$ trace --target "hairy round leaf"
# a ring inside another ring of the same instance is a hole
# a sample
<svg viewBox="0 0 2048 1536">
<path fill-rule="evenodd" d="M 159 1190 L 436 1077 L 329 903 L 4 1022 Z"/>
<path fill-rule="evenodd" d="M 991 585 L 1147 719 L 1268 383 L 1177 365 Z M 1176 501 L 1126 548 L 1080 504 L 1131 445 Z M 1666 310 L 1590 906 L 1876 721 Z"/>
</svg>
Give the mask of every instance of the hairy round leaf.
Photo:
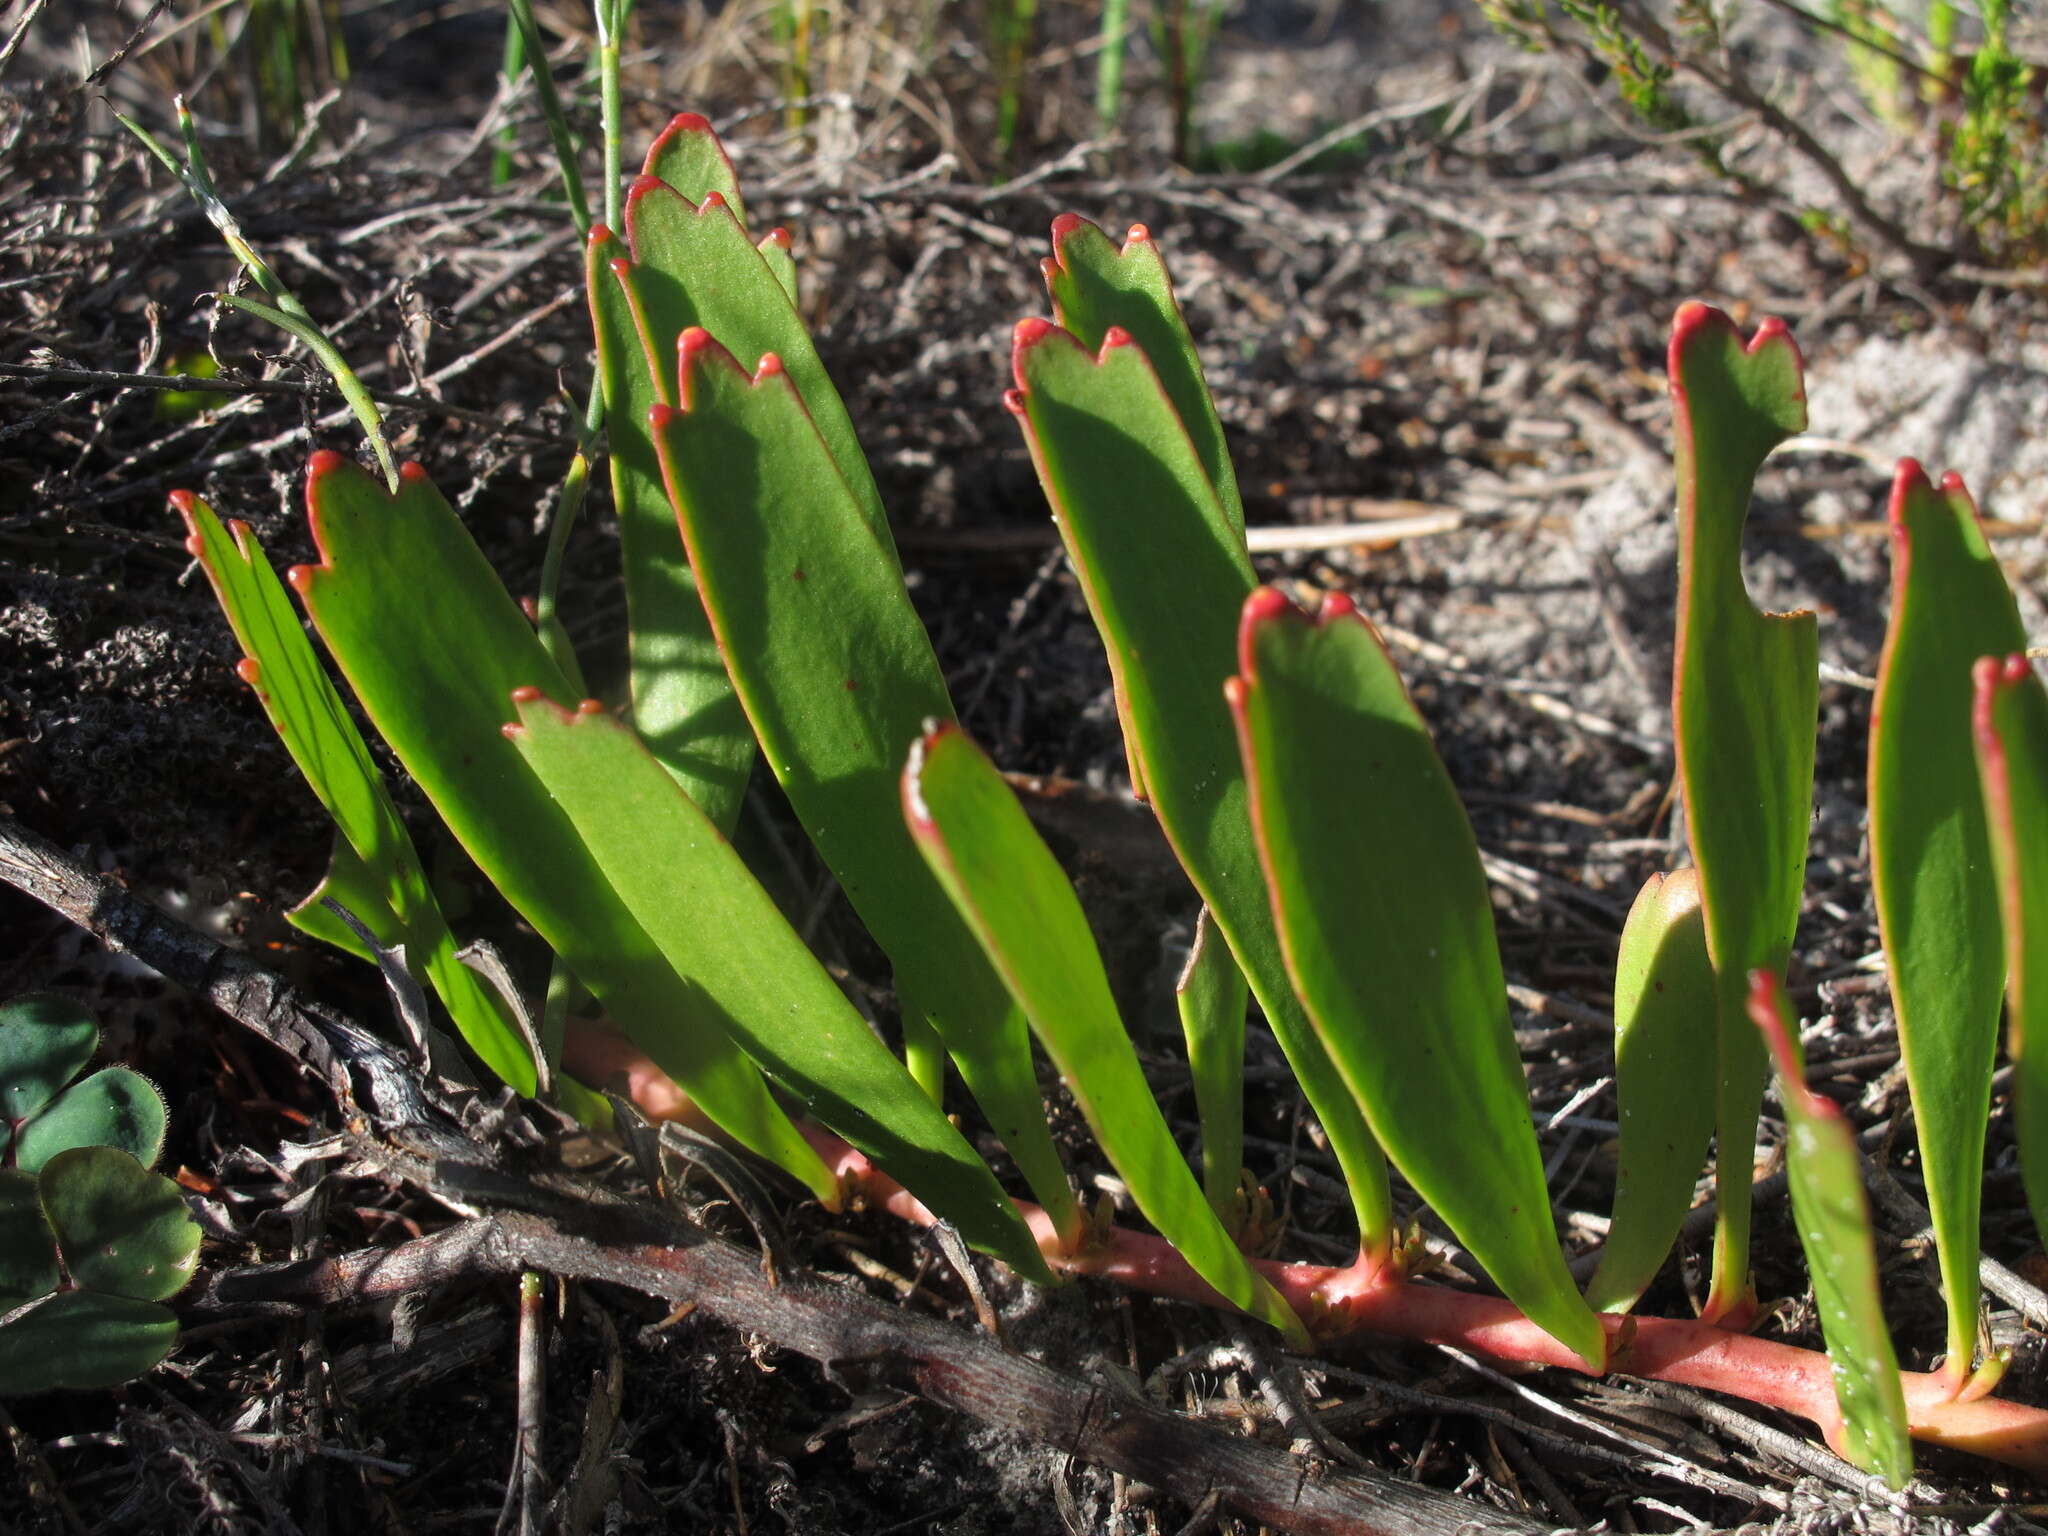
<svg viewBox="0 0 2048 1536">
<path fill-rule="evenodd" d="M 11 1395 L 59 1389 L 106 1389 L 139 1376 L 163 1360 L 175 1345 L 178 1328 L 176 1315 L 159 1304 L 91 1291 L 73 1291 L 52 1296 L 34 1308 L 0 1326 L 0 1393 Z"/>
<path fill-rule="evenodd" d="M 72 1000 L 49 994 L 28 994 L 0 1004 L 0 1121 L 21 1121 L 41 1110 L 89 1061 L 98 1043 L 99 1029 L 91 1014 Z"/>
<path fill-rule="evenodd" d="M 62 1152 L 79 1147 L 104 1147 L 122 1150 L 146 1167 L 153 1164 L 161 1151 L 167 1118 L 162 1095 L 148 1079 L 127 1068 L 117 1066 L 104 1069 L 70 1088 L 20 1130 L 16 1153 L 17 1166 L 34 1173 Z"/>
<path fill-rule="evenodd" d="M 200 1234 L 177 1187 L 116 1148 L 88 1146 L 59 1153 L 40 1171 L 38 1188 L 44 1212 L 55 1233 L 66 1270 L 80 1287 L 143 1300 L 160 1300 L 172 1296 L 189 1281 L 197 1262 Z"/>
</svg>

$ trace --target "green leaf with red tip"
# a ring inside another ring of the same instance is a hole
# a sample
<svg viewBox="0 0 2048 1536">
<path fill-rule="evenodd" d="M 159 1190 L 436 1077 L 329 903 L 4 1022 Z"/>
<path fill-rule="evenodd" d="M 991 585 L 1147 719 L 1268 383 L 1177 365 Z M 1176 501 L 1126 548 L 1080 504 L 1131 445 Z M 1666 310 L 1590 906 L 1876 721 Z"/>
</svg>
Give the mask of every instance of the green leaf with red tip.
<svg viewBox="0 0 2048 1536">
<path fill-rule="evenodd" d="M 921 1008 L 941 1034 L 964 1079 L 1060 1231 L 1071 1231 L 1076 1219 L 1072 1193 L 1045 1122 L 1024 1019 L 915 847 L 896 802 L 901 759 L 928 720 L 954 717 L 942 674 L 892 559 L 848 490 L 789 375 L 767 362 L 755 379 L 701 330 L 683 338 L 681 411 L 657 413 L 656 439 L 710 621 L 764 755 L 821 855 L 892 962 L 905 1008 Z"/>
<path fill-rule="evenodd" d="M 1787 1000 L 1778 978 L 1760 969 L 1755 975 L 1747 1011 L 1775 1063 L 1787 1124 L 1786 1166 L 1793 1211 L 1807 1259 L 1843 1420 L 1828 1436 L 1837 1451 L 1860 1467 L 1880 1475 L 1895 1489 L 1905 1487 L 1913 1468 L 1901 1376 L 1881 1305 L 1879 1268 L 1854 1130 L 1836 1105 L 1807 1089 Z"/>
<path fill-rule="evenodd" d="M 1176 1002 L 1186 1045 L 1201 1130 L 1204 1186 L 1213 1210 L 1234 1235 L 1243 1227 L 1243 1101 L 1248 985 L 1206 906 L 1200 910 L 1188 958 L 1176 986 Z"/>
<path fill-rule="evenodd" d="M 1079 899 L 1014 794 L 979 748 L 954 725 L 934 728 L 913 749 L 902 773 L 902 810 L 919 849 L 1017 1000 L 1140 1211 L 1221 1297 L 1306 1346 L 1306 1328 L 1286 1302 L 1254 1271 L 1206 1200 L 1153 1097 L 1110 990 L 1103 963 Z"/>
<path fill-rule="evenodd" d="M 2048 691 L 2020 652 L 2005 657 L 1980 659 L 1975 668 L 1974 733 L 2002 923 L 2007 974 L 2008 1049 L 2015 1066 L 2015 1116 L 2023 1176 L 2038 1232 L 2048 1241 Z"/>
<path fill-rule="evenodd" d="M 1679 584 L 1673 708 L 1678 764 L 1694 861 L 1699 868 L 1707 943 L 1716 971 L 1718 1000 L 1718 1226 L 1709 1318 L 1739 1313 L 1749 1302 L 1748 1261 L 1753 1152 L 1766 1063 L 1746 1013 L 1749 973 L 1760 968 L 1782 976 L 1801 905 L 1811 804 L 1818 703 L 1817 639 L 1813 614 L 1766 615 L 1751 604 L 1741 573 L 1741 542 L 1755 476 L 1771 449 L 1806 426 L 1801 357 L 1782 323 L 1767 319 L 1748 343 L 1724 313 L 1690 302 L 1675 317 L 1668 351 L 1675 412 L 1679 537 Z"/>
<path fill-rule="evenodd" d="M 739 812 L 756 750 L 713 640 L 675 522 L 646 420 L 654 406 L 673 403 L 673 334 L 659 345 L 641 327 L 655 322 L 634 301 L 638 293 L 622 243 L 601 226 L 594 228 L 586 249 L 586 276 L 597 342 L 600 381 L 606 399 L 610 473 L 621 536 L 634 723 L 656 756 L 722 830 L 731 831 Z"/>
<path fill-rule="evenodd" d="M 1230 718 L 1219 702 L 1222 685 L 1236 668 L 1236 616 L 1254 584 L 1249 557 L 1166 393 L 1141 349 L 1128 342 L 1105 343 L 1098 357 L 1062 330 L 1028 319 L 1016 329 L 1014 367 L 1018 387 L 1010 397 L 1108 655 L 1135 786 L 1141 783 L 1177 856 L 1228 942 L 1331 1143 L 1353 1197 L 1366 1254 L 1383 1258 L 1392 1251 L 1393 1225 L 1384 1159 L 1289 983 L 1254 844 L 1248 795 Z"/>
<path fill-rule="evenodd" d="M 980 1158 L 870 1030 L 718 830 L 666 774 L 629 729 L 590 704 L 573 714 L 528 691 L 517 699 L 519 724 L 507 731 L 513 745 L 572 821 L 627 906 L 676 970 L 689 977 L 698 1015 L 735 1040 L 819 1119 L 859 1148 L 974 1244 L 1034 1278 L 1050 1279 L 1029 1231 Z"/>
<path fill-rule="evenodd" d="M 336 865 L 315 897 L 341 876 L 358 916 L 391 946 L 401 944 L 438 993 L 466 1043 L 488 1067 L 521 1094 L 534 1093 L 538 1076 L 527 1045 L 497 999 L 456 956 L 456 947 L 409 836 L 359 733 L 309 642 L 289 598 L 247 524 L 237 521 L 229 532 L 203 500 L 181 492 L 171 497 L 188 528 L 187 549 L 201 565 L 245 655 L 237 673 L 252 687 L 274 729 L 337 826 Z M 332 939 L 323 926 L 298 922 L 307 931 Z M 345 949 L 361 953 L 351 934 Z"/>
<path fill-rule="evenodd" d="M 1715 977 L 1707 951 L 1696 869 L 1651 875 L 1630 911 L 1620 942 L 1615 986 L 1616 1088 L 1619 1111 L 1619 1166 L 1611 1225 L 1598 1267 L 1585 1292 L 1595 1310 L 1625 1312 L 1631 1308 L 1669 1255 L 1689 1208 L 1714 1125 L 1715 1099 L 1705 1086 L 1714 1082 L 1717 1058 Z"/>
<path fill-rule="evenodd" d="M 743 228 L 746 221 L 737 176 L 730 159 L 707 118 L 693 112 L 675 115 L 650 146 L 643 164 L 643 174 L 662 180 L 693 203 L 701 205 L 709 193 L 718 192 Z"/>
<path fill-rule="evenodd" d="M 787 228 L 774 228 L 757 243 L 757 249 L 783 289 L 793 306 L 800 306 L 800 291 L 798 271 L 793 254 L 791 237 Z"/>
<path fill-rule="evenodd" d="M 1052 227 L 1053 256 L 1042 265 L 1057 323 L 1090 349 L 1099 349 L 1114 328 L 1130 336 L 1146 354 L 1189 437 L 1230 524 L 1241 539 L 1245 528 L 1242 502 L 1213 399 L 1164 262 L 1145 225 L 1132 225 L 1120 250 L 1099 227 L 1070 213 L 1055 218 Z"/>
<path fill-rule="evenodd" d="M 1948 1310 L 1946 1374 L 1957 1383 L 1968 1373 L 1977 1333 L 1981 1205 L 1986 1131 L 2005 969 L 1989 834 L 1971 733 L 1971 669 L 1980 657 L 2012 653 L 2026 644 L 2018 610 L 1959 476 L 1948 476 L 1938 493 L 1915 462 L 1906 459 L 1897 468 L 1889 510 L 1894 548 L 1891 616 L 1873 704 L 1869 768 L 1871 874 Z"/>
<path fill-rule="evenodd" d="M 317 454 L 306 493 L 321 564 L 293 569 L 290 576 L 330 651 L 367 713 L 470 856 L 606 1008 L 612 1019 L 726 1131 L 830 1200 L 837 1195 L 832 1178 L 768 1093 L 758 1071 L 697 1007 L 691 991 L 628 911 L 568 818 L 500 732 L 512 720 L 511 693 L 533 684 L 564 703 L 572 694 L 535 634 L 453 511 L 415 464 L 404 467 L 397 497 L 338 454 Z"/>
<path fill-rule="evenodd" d="M 1240 669 L 1229 691 L 1251 787 L 1254 820 L 1288 968 L 1307 1011 L 1386 1154 L 1517 1306 L 1596 1369 L 1606 1360 L 1606 1334 L 1569 1275 L 1556 1236 L 1524 1073 L 1510 1023 L 1486 880 L 1468 820 L 1428 733 L 1378 635 L 1346 599 L 1331 595 L 1314 623 L 1276 590 L 1262 589 L 1244 604 Z"/>
</svg>

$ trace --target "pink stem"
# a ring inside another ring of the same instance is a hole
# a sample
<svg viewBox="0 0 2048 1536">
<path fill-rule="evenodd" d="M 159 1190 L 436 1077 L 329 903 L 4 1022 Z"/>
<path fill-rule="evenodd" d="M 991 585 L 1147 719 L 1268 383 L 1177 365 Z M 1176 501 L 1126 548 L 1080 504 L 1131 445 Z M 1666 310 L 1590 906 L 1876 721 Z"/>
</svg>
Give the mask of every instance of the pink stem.
<svg viewBox="0 0 2048 1536">
<path fill-rule="evenodd" d="M 1584 1370 L 1584 1363 L 1505 1300 L 1341 1268 L 1260 1260 L 1257 1268 L 1320 1336 L 1328 1338 L 1357 1330 L 1448 1344 L 1506 1362 Z M 1676 1383 L 1733 1396 L 1807 1418 L 1837 1444 L 1842 1426 L 1827 1355 L 1689 1319 L 1609 1318 L 1610 1367 L 1635 1377 Z M 1912 1436 L 2002 1462 L 2048 1479 L 2048 1411 L 1988 1396 L 1962 1401 L 1939 1373 L 1902 1372 Z M 1053 1270 L 1108 1279 L 1138 1290 L 1216 1308 L 1226 1304 L 1161 1237 L 1111 1227 L 1098 1244 L 1077 1255 L 1064 1251 L 1042 1209 L 1022 1200 L 1015 1202 Z M 915 1224 L 930 1226 L 936 1219 L 922 1203 L 836 1136 L 808 1123 L 803 1131 L 831 1169 L 868 1202 Z"/>
</svg>

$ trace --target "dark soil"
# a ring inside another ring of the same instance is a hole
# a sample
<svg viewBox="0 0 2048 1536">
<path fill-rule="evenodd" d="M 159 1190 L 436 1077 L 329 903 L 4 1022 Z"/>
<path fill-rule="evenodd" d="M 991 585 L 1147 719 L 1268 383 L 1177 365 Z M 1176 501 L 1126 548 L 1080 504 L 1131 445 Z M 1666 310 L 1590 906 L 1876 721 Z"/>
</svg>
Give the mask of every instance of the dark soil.
<svg viewBox="0 0 2048 1536">
<path fill-rule="evenodd" d="M 1752 550 L 1760 602 L 1820 607 L 1827 664 L 1809 903 L 1793 979 L 1817 1084 L 1867 1127 L 1909 1191 L 1915 1162 L 1860 843 L 1868 675 L 1882 638 L 1884 425 L 1915 407 L 1854 370 L 1866 338 L 1935 338 L 2031 402 L 2043 379 L 2039 289 L 1924 280 L 1802 234 L 1789 209 L 1737 199 L 1677 146 L 1638 142 L 1571 70 L 1507 52 L 1462 8 L 1331 2 L 1234 10 L 1201 121 L 1210 141 L 1304 140 L 1359 113 L 1468 86 L 1437 110 L 1393 118 L 1349 159 L 1276 180 L 1173 170 L 1157 82 L 1137 59 L 1128 141 L 1087 155 L 1090 19 L 1053 5 L 1014 180 L 996 185 L 981 33 L 946 30 L 922 71 L 848 24 L 856 55 L 805 136 L 781 126 L 774 75 L 730 41 L 768 33 L 736 12 L 646 6 L 628 76 L 638 144 L 673 108 L 705 108 L 730 129 L 754 220 L 795 229 L 812 323 L 870 452 L 963 721 L 1007 769 L 1079 786 L 1039 801 L 1053 844 L 1083 885 L 1169 1114 L 1193 1128 L 1169 992 L 1194 905 L 1127 789 L 1106 664 L 1001 398 L 1011 322 L 1046 308 L 1036 266 L 1055 212 L 1150 226 L 1167 254 L 1218 396 L 1255 526 L 1287 529 L 1455 509 L 1455 530 L 1260 558 L 1266 578 L 1347 590 L 1384 624 L 1496 866 L 1496 911 L 1563 1230 L 1589 1248 L 1611 1197 L 1611 1041 L 1598 1024 L 1629 899 L 1684 846 L 1668 804 L 1671 553 L 1663 333 L 1684 298 L 1789 319 L 1821 386 L 1865 390 L 1858 439 L 1786 459 L 1761 485 Z M 200 302 L 234 270 L 211 227 L 112 121 L 107 99 L 164 129 L 163 97 L 206 67 L 196 30 L 79 90 L 79 59 L 106 60 L 139 19 L 139 7 L 50 7 L 0 91 L 0 585 L 0 800 L 14 817 L 380 1026 L 390 1014 L 374 974 L 303 945 L 278 915 L 319 877 L 330 833 L 231 667 L 237 653 L 164 500 L 184 486 L 253 525 L 279 567 L 310 556 L 296 500 L 306 452 L 361 443 L 315 366 L 253 320 Z M 238 218 L 378 390 L 438 403 L 390 406 L 394 438 L 455 501 L 515 593 L 537 584 L 543 515 L 568 460 L 590 367 L 578 255 L 528 97 L 516 105 L 515 179 L 493 189 L 478 128 L 495 90 L 496 13 L 402 5 L 349 24 L 355 79 L 293 159 L 249 131 L 242 78 L 229 68 L 195 96 L 216 176 Z M 371 1310 L 195 1326 L 166 1368 L 116 1393 L 23 1399 L 0 1491 L 0 1531 L 486 1530 L 499 1521 L 512 1449 L 514 1294 L 495 1281 Z M 620 1288 L 567 1287 L 549 1355 L 549 1473 L 565 1480 L 592 1433 L 602 1528 L 841 1535 L 1194 1531 L 1187 1508 L 912 1398 L 862 1396 L 806 1361 Z M 1509 1387 L 1426 1350 L 1359 1344 L 1307 1383 L 1349 1449 L 1395 1474 L 1560 1525 L 1964 1526 L 2029 1494 L 1979 1463 L 1929 1453 L 1917 1517 L 1870 1508 L 1763 1440 L 1682 1400 L 1541 1373 Z M 208 1223 L 207 1268 L 393 1243 L 452 1218 L 421 1190 L 286 1155 L 336 1129 L 325 1091 L 175 989 L 12 892 L 0 892 L 0 994 L 55 986 L 100 1010 L 114 1051 L 164 1084 L 175 1126 L 168 1158 Z M 1009 1341 L 1065 1370 L 1149 1375 L 1228 1336 L 1217 1317 L 1088 1285 L 1000 1292 Z M 1282 1252 L 1324 1262 L 1348 1256 L 1348 1206 L 1274 1043 L 1254 1029 L 1248 1158 L 1289 1222 Z M 971 1323 L 968 1301 L 935 1250 L 886 1218 L 825 1219 L 789 1202 L 802 1263 Z M 562 603 L 596 686 L 614 689 L 624 642 L 614 533 L 601 495 L 570 556 Z M 1772 1335 L 1819 1346 L 1798 1243 L 1782 1202 L 1761 1213 L 1756 1262 Z M 92 376 L 154 372 L 210 346 L 228 378 L 294 386 L 168 421 L 156 393 Z M 1924 1368 L 1942 1329 L 1930 1258 L 1881 1212 L 1901 1355 Z M 1171 1402 L 1285 1443 L 1246 1368 L 1228 1361 L 1175 1375 Z M 1987 1190 L 1986 1250 L 2013 1266 L 2040 1264 L 2000 1103 Z M 1589 1433 L 1530 1404 L 1529 1391 L 1715 1475 L 1695 1485 L 1560 1443 Z M 1992 508 L 2038 633 L 2044 499 L 2037 485 Z M 2039 1396 L 2037 1335 L 1994 1308 L 1992 1330 L 2017 1353 L 2006 1391 Z M 1697 1245 L 1668 1269 L 1648 1308 L 1684 1316 L 1702 1288 Z M 506 940 L 523 977 L 545 963 L 483 895 L 471 923 Z M 1048 1085 L 1077 1168 L 1100 1167 L 1075 1114 Z M 607 1439 L 597 1404 L 603 1370 L 621 1371 L 623 1410 Z M 842 911 L 831 933 L 860 968 L 875 959 Z M 1758 172 L 1796 174 L 1775 145 L 1754 142 Z"/>
</svg>

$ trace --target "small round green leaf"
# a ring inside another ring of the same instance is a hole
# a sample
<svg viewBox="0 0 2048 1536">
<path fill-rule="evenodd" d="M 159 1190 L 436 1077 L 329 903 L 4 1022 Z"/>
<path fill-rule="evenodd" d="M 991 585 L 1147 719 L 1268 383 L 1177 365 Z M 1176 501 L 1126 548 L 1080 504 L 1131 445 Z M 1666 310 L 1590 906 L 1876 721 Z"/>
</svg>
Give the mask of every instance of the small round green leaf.
<svg viewBox="0 0 2048 1536">
<path fill-rule="evenodd" d="M 149 1171 L 127 1153 L 109 1147 L 78 1147 L 57 1154 L 39 1174 L 39 1193 L 45 1215 L 56 1234 L 65 1267 L 78 1286 L 145 1300 L 168 1299 L 187 1283 L 196 1267 L 200 1234 L 175 1183 Z"/>
<path fill-rule="evenodd" d="M 145 1167 L 153 1164 L 161 1151 L 167 1119 L 162 1095 L 148 1079 L 124 1067 L 108 1067 L 63 1092 L 56 1100 L 20 1130 L 15 1156 L 19 1168 L 37 1172 L 63 1151 L 78 1147 L 108 1147 L 124 1151 Z"/>
<path fill-rule="evenodd" d="M 58 1389 L 106 1389 L 139 1376 L 163 1360 L 175 1345 L 178 1329 L 176 1314 L 158 1304 L 90 1291 L 74 1291 L 52 1296 L 30 1311 L 0 1327 L 0 1394 L 15 1395 Z"/>
<path fill-rule="evenodd" d="M 98 1043 L 99 1029 L 91 1014 L 72 1000 L 49 994 L 29 994 L 0 1004 L 0 1120 L 21 1121 L 41 1110 L 89 1061 Z"/>
<path fill-rule="evenodd" d="M 34 1176 L 12 1169 L 0 1171 L 0 1314 L 57 1288 L 60 1281 L 55 1237 L 43 1215 Z"/>
</svg>

